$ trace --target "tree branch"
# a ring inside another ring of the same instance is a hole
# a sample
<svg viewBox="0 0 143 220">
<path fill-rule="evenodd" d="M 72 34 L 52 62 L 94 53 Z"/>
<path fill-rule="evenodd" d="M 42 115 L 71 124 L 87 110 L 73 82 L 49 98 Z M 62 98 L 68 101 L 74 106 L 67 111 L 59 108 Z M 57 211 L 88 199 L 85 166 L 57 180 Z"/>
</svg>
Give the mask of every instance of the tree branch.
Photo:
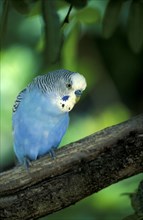
<svg viewBox="0 0 143 220">
<path fill-rule="evenodd" d="M 6 172 L 0 173 L 0 215 L 1 219 L 36 219 L 42 216 L 47 215 L 56 211 L 64 208 L 114 183 L 139 173 L 143 171 L 143 115 L 139 115 L 139 116 L 117 125 L 105 129 L 78 141 L 70 144 L 63 148 L 57 150 L 57 157 L 54 161 L 48 156 L 42 158 L 32 163 L 30 169 L 30 173 L 27 173 L 24 168 L 20 166 Z"/>
</svg>

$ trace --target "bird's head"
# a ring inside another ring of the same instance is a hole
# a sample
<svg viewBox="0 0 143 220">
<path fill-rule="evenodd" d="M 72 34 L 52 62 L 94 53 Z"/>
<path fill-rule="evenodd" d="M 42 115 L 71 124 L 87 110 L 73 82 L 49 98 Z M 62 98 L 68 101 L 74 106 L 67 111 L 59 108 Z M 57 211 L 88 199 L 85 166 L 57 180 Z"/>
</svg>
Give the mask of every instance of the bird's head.
<svg viewBox="0 0 143 220">
<path fill-rule="evenodd" d="M 62 112 L 68 112 L 72 110 L 74 106 L 80 98 L 87 85 L 84 76 L 78 73 L 69 71 L 67 70 L 59 70 L 60 72 L 60 77 L 57 78 L 59 79 L 55 82 L 56 94 L 56 99 L 55 103 Z"/>
</svg>

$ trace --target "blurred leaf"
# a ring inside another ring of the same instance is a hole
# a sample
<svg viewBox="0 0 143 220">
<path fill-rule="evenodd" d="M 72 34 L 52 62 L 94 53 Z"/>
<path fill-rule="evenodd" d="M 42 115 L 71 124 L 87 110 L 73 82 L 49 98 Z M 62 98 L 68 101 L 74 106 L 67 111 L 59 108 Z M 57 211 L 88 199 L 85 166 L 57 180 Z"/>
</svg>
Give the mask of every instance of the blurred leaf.
<svg viewBox="0 0 143 220">
<path fill-rule="evenodd" d="M 35 5 L 34 3 L 33 6 L 30 11 L 29 16 L 33 16 L 38 15 L 41 13 L 41 1 L 35 1 Z"/>
<path fill-rule="evenodd" d="M 89 24 L 87 23 L 91 24 L 96 22 L 100 20 L 100 13 L 98 9 L 93 7 L 87 7 L 83 9 L 78 11 L 77 15 L 77 19 L 80 21 Z"/>
<path fill-rule="evenodd" d="M 130 8 L 128 24 L 128 37 L 129 43 L 133 51 L 137 53 L 140 52 L 143 47 L 143 1 L 139 0 L 135 0 L 137 1 L 133 1 Z"/>
<path fill-rule="evenodd" d="M 139 217 L 135 214 L 131 215 L 130 215 L 124 218 L 123 220 L 141 220 L 143 219 Z"/>
<path fill-rule="evenodd" d="M 12 163 L 14 160 L 14 156 L 12 144 L 12 134 L 11 119 L 12 107 L 14 102 L 17 95 L 29 82 L 34 76 L 34 74 L 37 70 L 37 63 L 38 63 L 31 49 L 27 47 L 15 45 L 16 46 L 10 47 L 5 50 L 1 51 L 0 55 L 1 59 L 0 74 L 1 75 L 0 82 L 1 83 L 0 90 L 1 97 L 0 102 L 0 114 L 1 118 L 0 122 L 1 127 L 0 152 L 0 166 L 1 170 L 5 167 Z"/>
<path fill-rule="evenodd" d="M 64 68 L 71 69 L 71 70 L 76 67 L 77 63 L 77 47 L 79 39 L 80 33 L 80 26 L 78 22 L 77 22 L 73 19 L 70 23 L 66 29 L 64 35 L 65 33 L 66 38 L 63 45 L 62 52 L 62 57 Z"/>
<path fill-rule="evenodd" d="M 131 201 L 132 207 L 133 207 L 135 211 L 138 215 L 143 217 L 143 181 L 141 181 L 139 185 L 138 189 L 136 193 L 131 194 Z"/>
<path fill-rule="evenodd" d="M 58 60 L 59 56 L 60 49 L 61 45 L 61 37 L 60 26 L 60 22 L 59 17 L 56 10 L 55 3 L 54 1 L 48 1 L 42 0 L 42 14 L 44 23 L 45 39 L 45 56 L 46 60 L 45 61 L 50 63 L 54 63 Z"/>
<path fill-rule="evenodd" d="M 111 37 L 116 28 L 118 24 L 118 19 L 121 8 L 123 1 L 124 0 L 110 0 L 107 6 L 103 19 L 103 37 L 107 38 Z"/>
<path fill-rule="evenodd" d="M 30 10 L 28 1 L 24 0 L 11 0 L 12 5 L 16 10 L 17 11 L 22 14 L 28 14 L 29 12 L 29 8 Z"/>
<path fill-rule="evenodd" d="M 91 111 L 90 114 L 85 114 L 77 115 L 77 118 L 73 118 L 71 121 L 70 125 L 61 143 L 61 146 L 77 140 L 93 133 L 111 125 L 116 124 L 129 118 L 129 113 L 125 106 L 120 103 L 118 103 L 109 107 L 108 107 L 98 114 L 99 115 L 94 114 L 94 108 L 92 113 Z M 97 206 L 103 207 L 103 200 L 106 202 L 106 200 L 108 200 L 108 204 L 111 208 L 115 203 L 114 199 L 117 191 L 117 187 L 113 193 L 113 195 L 110 190 L 110 202 L 109 199 L 109 194 L 104 197 L 104 199 L 101 198 L 101 202 L 95 205 Z M 87 95 L 86 94 L 86 90 L 84 94 Z M 85 100 L 86 98 L 86 96 L 85 95 Z M 76 32 L 78 31 L 76 30 L 75 30 Z M 77 58 L 76 61 L 77 63 Z M 72 69 L 74 68 L 69 68 Z M 85 128 L 87 129 L 82 129 Z"/>
<path fill-rule="evenodd" d="M 67 2 L 71 4 L 75 7 L 79 9 L 85 7 L 87 4 L 87 0 L 64 0 Z"/>
<path fill-rule="evenodd" d="M 142 220 L 143 218 L 143 180 L 142 180 L 139 185 L 137 192 L 133 193 L 129 193 L 128 195 L 130 196 L 131 200 L 131 204 L 135 212 L 135 214 L 128 216 L 122 220 Z"/>
<path fill-rule="evenodd" d="M 8 17 L 9 9 L 9 1 L 8 0 L 4 0 L 2 4 L 2 1 L 0 6 L 2 7 L 2 13 L 0 27 L 1 25 L 0 34 L 0 40 L 2 46 L 3 41 L 5 38 L 5 36 L 7 28 Z"/>
</svg>

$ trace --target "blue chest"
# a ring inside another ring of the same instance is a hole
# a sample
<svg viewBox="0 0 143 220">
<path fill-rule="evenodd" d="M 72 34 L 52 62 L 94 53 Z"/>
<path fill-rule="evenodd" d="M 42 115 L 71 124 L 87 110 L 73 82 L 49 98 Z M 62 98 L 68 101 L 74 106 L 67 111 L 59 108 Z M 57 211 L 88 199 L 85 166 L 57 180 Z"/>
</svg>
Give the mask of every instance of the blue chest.
<svg viewBox="0 0 143 220">
<path fill-rule="evenodd" d="M 68 113 L 64 113 L 57 109 L 58 108 L 54 105 L 49 96 L 45 96 L 40 93 L 34 92 L 27 94 L 20 104 L 13 116 L 13 125 L 14 145 L 14 149 L 17 156 L 21 163 L 26 155 L 31 161 L 37 159 L 37 157 L 42 156 L 50 152 L 51 148 L 57 148 L 60 143 L 62 138 L 66 131 L 69 123 L 69 117 Z"/>
</svg>

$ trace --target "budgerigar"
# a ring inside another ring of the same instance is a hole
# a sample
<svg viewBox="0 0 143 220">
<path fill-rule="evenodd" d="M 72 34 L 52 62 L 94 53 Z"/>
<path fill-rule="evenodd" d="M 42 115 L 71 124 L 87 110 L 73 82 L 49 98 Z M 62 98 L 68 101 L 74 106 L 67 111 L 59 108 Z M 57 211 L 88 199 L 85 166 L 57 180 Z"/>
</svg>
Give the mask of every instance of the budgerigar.
<svg viewBox="0 0 143 220">
<path fill-rule="evenodd" d="M 13 113 L 12 122 L 13 126 L 14 148 L 15 153 L 20 163 L 29 166 L 30 161 L 35 160 L 49 153 L 54 157 L 54 151 L 59 145 L 63 136 L 68 128 L 69 120 L 69 113 L 79 99 L 82 93 L 86 87 L 86 81 L 83 75 L 68 70 L 60 69 L 41 76 L 34 78 L 32 82 L 23 90 L 18 95 L 13 108 Z"/>
</svg>

